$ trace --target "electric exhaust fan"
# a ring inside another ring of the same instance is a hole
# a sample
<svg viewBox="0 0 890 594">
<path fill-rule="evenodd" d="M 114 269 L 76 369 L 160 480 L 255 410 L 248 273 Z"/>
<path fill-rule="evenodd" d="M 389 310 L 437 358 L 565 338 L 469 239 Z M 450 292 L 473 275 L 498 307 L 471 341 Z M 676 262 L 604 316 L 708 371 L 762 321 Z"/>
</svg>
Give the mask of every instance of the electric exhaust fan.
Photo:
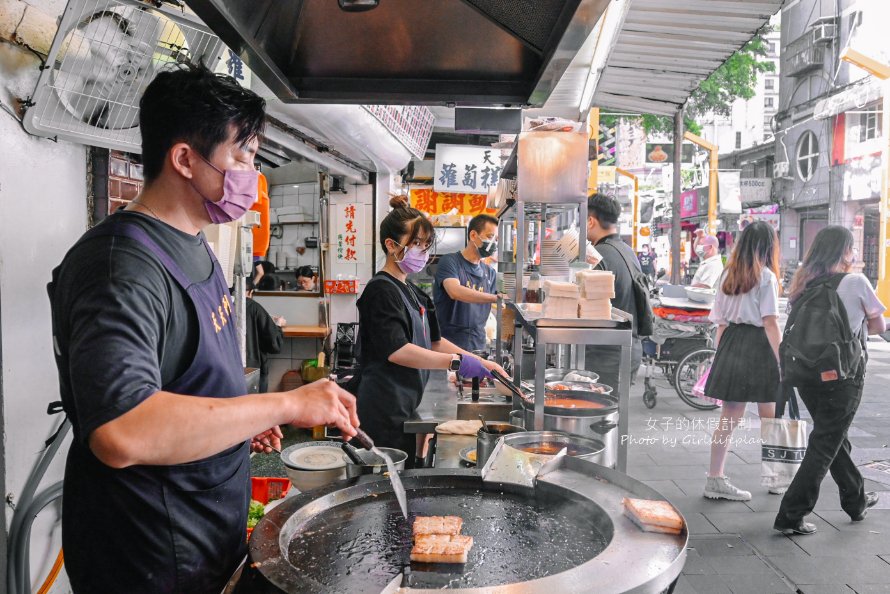
<svg viewBox="0 0 890 594">
<path fill-rule="evenodd" d="M 159 71 L 182 62 L 202 62 L 213 70 L 226 46 L 195 17 L 154 2 L 150 4 L 136 0 L 72 0 L 67 5 L 24 120 L 25 129 L 34 135 L 58 138 L 84 144 L 136 153 L 141 152 L 141 140 L 138 127 L 139 101 L 145 88 Z"/>
</svg>

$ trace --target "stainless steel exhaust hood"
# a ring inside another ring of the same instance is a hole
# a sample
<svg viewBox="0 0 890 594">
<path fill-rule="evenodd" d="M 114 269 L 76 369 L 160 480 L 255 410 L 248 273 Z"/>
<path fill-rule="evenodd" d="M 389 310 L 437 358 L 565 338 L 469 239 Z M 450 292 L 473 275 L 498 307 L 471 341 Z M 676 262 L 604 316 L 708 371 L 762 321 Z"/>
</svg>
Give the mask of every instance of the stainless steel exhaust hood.
<svg viewBox="0 0 890 594">
<path fill-rule="evenodd" d="M 346 12 L 333 0 L 187 0 L 190 7 L 284 102 L 373 103 L 540 106 L 544 103 L 568 65 L 592 30 L 610 0 L 380 0 L 377 6 L 361 12 Z"/>
</svg>

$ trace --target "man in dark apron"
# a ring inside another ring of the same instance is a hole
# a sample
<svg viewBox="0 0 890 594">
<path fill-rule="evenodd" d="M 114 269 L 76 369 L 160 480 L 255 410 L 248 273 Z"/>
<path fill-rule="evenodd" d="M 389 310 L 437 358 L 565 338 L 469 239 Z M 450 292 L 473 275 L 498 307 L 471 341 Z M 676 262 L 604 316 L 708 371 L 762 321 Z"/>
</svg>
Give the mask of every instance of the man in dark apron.
<svg viewBox="0 0 890 594">
<path fill-rule="evenodd" d="M 249 499 L 249 449 L 270 451 L 264 444 L 280 445 L 280 423 L 307 427 L 331 423 L 351 436 L 358 421 L 353 397 L 326 380 L 289 393 L 247 395 L 231 298 L 220 267 L 201 231 L 205 225 L 236 220 L 256 199 L 258 183 L 253 161 L 264 118 L 264 101 L 231 79 L 191 66 L 159 74 L 146 90 L 140 112 L 146 190 L 126 208 L 84 234 L 55 271 L 49 290 L 52 305 L 54 344 L 64 410 L 72 421 L 74 436 L 66 465 L 63 502 L 63 543 L 67 571 L 74 593 L 219 593 L 245 553 L 246 516 Z"/>
<path fill-rule="evenodd" d="M 433 289 L 433 294 L 442 336 L 466 351 L 482 351 L 487 345 L 485 327 L 492 310 L 492 305 L 497 301 L 496 284 L 497 271 L 482 260 L 495 254 L 497 243 L 498 219 L 489 215 L 481 214 L 473 217 L 468 226 L 468 243 L 462 251 L 442 256 L 438 262 Z"/>
</svg>

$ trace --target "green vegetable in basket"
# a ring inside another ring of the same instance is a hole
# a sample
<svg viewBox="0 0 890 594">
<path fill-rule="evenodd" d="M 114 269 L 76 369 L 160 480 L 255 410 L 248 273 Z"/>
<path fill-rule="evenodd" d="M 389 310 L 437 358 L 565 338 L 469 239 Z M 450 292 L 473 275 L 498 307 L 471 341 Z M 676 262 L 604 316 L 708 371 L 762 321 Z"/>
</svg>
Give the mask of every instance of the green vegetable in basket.
<svg viewBox="0 0 890 594">
<path fill-rule="evenodd" d="M 247 526 L 249 528 L 254 528 L 259 521 L 264 516 L 265 510 L 265 506 L 260 502 L 252 499 L 249 506 Z"/>
</svg>

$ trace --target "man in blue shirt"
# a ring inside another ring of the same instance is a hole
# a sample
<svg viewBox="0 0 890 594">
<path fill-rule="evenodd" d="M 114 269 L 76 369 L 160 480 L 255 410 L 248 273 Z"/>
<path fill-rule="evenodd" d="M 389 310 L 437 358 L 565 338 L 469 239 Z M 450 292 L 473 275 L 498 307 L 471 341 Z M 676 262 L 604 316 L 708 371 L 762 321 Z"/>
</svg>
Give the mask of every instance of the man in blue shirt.
<svg viewBox="0 0 890 594">
<path fill-rule="evenodd" d="M 485 325 L 491 310 L 491 304 L 496 303 L 496 270 L 482 261 L 495 253 L 497 244 L 498 219 L 489 215 L 479 214 L 471 220 L 468 227 L 468 244 L 462 251 L 443 256 L 439 261 L 434 284 L 434 299 L 442 336 L 465 350 L 471 351 L 484 349 L 486 345 Z"/>
</svg>

